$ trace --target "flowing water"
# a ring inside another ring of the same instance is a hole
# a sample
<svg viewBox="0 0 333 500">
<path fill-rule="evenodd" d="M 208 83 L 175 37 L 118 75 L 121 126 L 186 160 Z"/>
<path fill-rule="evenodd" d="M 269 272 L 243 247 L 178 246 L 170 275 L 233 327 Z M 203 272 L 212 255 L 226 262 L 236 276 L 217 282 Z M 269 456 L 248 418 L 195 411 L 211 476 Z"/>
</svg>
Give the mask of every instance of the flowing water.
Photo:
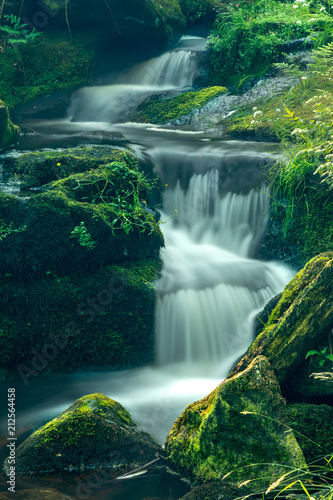
<svg viewBox="0 0 333 500">
<path fill-rule="evenodd" d="M 96 137 L 100 137 L 99 144 L 108 143 L 108 132 L 122 132 L 133 150 L 146 162 L 147 169 L 159 176 L 164 187 L 161 212 L 162 228 L 167 246 L 161 251 L 164 266 L 161 278 L 156 285 L 156 361 L 154 366 L 115 373 L 78 373 L 31 380 L 26 388 L 22 382 L 12 383 L 17 392 L 17 418 L 19 433 L 28 432 L 54 417 L 81 396 L 95 392 L 101 392 L 121 402 L 130 412 L 138 424 L 162 443 L 176 418 L 188 404 L 206 395 L 224 379 L 232 366 L 253 340 L 253 318 L 267 301 L 282 290 L 295 273 L 284 265 L 272 262 L 262 262 L 254 258 L 256 248 L 263 235 L 269 214 L 269 198 L 266 187 L 260 185 L 260 173 L 278 152 L 277 145 L 225 140 L 209 133 L 166 130 L 152 126 L 117 123 L 123 116 L 148 94 L 191 86 L 196 73 L 196 53 L 204 47 L 204 39 L 186 39 L 181 41 L 178 48 L 123 72 L 112 85 L 80 89 L 75 93 L 67 117 L 60 120 L 31 121 L 25 124 L 34 129 L 36 134 L 22 137 L 20 151 L 46 146 L 59 148 L 96 142 Z M 113 490 L 112 496 L 97 495 L 90 498 L 140 499 L 145 497 L 127 493 L 116 495 Z M 163 493 L 158 498 L 172 499 L 178 497 Z"/>
</svg>

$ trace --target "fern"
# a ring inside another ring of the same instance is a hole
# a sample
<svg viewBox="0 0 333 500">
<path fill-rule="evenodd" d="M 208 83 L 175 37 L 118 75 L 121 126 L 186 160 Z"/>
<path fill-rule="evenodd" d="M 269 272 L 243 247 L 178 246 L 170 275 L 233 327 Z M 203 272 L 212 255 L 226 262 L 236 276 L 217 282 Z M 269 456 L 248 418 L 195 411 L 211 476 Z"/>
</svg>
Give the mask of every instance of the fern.
<svg viewBox="0 0 333 500">
<path fill-rule="evenodd" d="M 26 23 L 22 23 L 20 18 L 16 16 L 12 15 L 3 16 L 10 24 L 0 26 L 0 31 L 8 34 L 6 39 L 7 43 L 14 45 L 21 44 L 21 43 L 25 44 L 35 39 L 40 36 L 40 33 L 35 30 L 35 27 L 31 32 L 25 28 L 28 26 Z"/>
</svg>

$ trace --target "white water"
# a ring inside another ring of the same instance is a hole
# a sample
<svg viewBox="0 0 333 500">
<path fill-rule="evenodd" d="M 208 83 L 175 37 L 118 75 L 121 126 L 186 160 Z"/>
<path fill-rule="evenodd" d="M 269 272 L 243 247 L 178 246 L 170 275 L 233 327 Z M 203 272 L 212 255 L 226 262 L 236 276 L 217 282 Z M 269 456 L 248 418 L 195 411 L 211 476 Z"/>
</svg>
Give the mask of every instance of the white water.
<svg viewBox="0 0 333 500">
<path fill-rule="evenodd" d="M 181 49 L 169 51 L 159 56 L 132 67 L 122 72 L 113 85 L 108 85 L 83 88 L 74 93 L 68 113 L 71 118 L 76 121 L 107 121 L 113 123 L 124 121 L 124 116 L 128 116 L 140 102 L 153 93 L 183 88 L 192 86 L 196 73 L 197 66 L 196 57 L 196 50 L 207 40 L 196 37 L 183 37 L 181 41 Z"/>
<path fill-rule="evenodd" d="M 292 272 L 284 266 L 276 263 L 265 263 L 249 258 L 261 237 L 268 218 L 269 198 L 266 193 L 252 191 L 246 196 L 231 194 L 221 196 L 219 192 L 219 174 L 217 170 L 212 170 L 203 175 L 194 174 L 190 180 L 187 192 L 181 189 L 179 181 L 174 189 L 166 189 L 163 198 L 163 205 L 166 212 L 164 218 L 172 217 L 163 229 L 167 247 L 160 252 L 164 263 L 162 277 L 158 284 L 158 294 L 156 314 L 157 360 L 160 365 L 180 362 L 187 365 L 189 370 L 205 375 L 216 375 L 225 371 L 245 350 L 253 338 L 252 323 L 255 315 L 271 297 L 279 293 L 292 276 Z"/>
</svg>

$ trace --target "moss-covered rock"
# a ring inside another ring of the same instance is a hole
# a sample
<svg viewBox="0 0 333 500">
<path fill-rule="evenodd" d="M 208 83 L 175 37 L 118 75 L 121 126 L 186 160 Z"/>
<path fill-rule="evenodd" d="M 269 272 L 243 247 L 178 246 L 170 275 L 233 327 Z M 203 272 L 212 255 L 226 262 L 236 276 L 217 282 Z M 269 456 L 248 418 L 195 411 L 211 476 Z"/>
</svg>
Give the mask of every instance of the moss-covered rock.
<svg viewBox="0 0 333 500">
<path fill-rule="evenodd" d="M 153 96 L 153 98 L 149 98 L 138 106 L 136 112 L 130 117 L 130 121 L 159 124 L 164 124 L 194 112 L 202 107 L 214 98 L 226 92 L 228 90 L 224 87 L 209 87 L 198 91 L 186 92 L 174 97 Z"/>
<path fill-rule="evenodd" d="M 87 172 L 93 169 L 97 169 L 101 165 L 116 162 L 124 162 L 129 166 L 136 169 L 138 168 L 138 160 L 131 152 L 108 146 L 96 146 L 92 147 L 81 147 L 59 151 L 41 151 L 24 154 L 15 159 L 10 161 L 7 170 L 11 171 L 23 184 L 23 187 L 39 187 L 50 182 L 65 178 L 73 174 L 83 172 Z"/>
<path fill-rule="evenodd" d="M 161 452 L 161 447 L 146 433 L 139 429 L 125 408 L 117 402 L 101 394 L 92 394 L 79 399 L 59 416 L 36 431 L 19 446 L 16 451 L 16 471 L 20 473 L 54 471 L 77 468 L 97 466 L 134 465 L 144 464 L 155 458 L 157 452 Z M 9 468 L 6 461 L 5 468 Z"/>
<path fill-rule="evenodd" d="M 309 401 L 316 401 L 320 400 L 324 402 L 328 400 L 333 400 L 333 372 L 314 372 L 310 367 L 310 361 L 309 365 L 305 364 L 294 374 L 292 385 L 293 393 L 297 395 L 298 397 L 301 396 L 302 400 Z"/>
<path fill-rule="evenodd" d="M 333 406 L 308 404 L 303 403 L 301 404 L 290 404 L 286 406 L 289 424 L 294 431 L 297 440 L 304 454 L 308 465 L 318 466 L 319 464 L 319 459 L 325 456 L 331 457 L 333 453 L 333 436 L 332 432 L 333 410 Z M 322 460 L 320 465 L 324 465 L 326 461 Z"/>
<path fill-rule="evenodd" d="M 20 59 L 16 51 L 10 47 L 6 47 L 5 53 L 0 59 L 0 72 L 2 79 L 0 91 L 0 98 L 4 100 L 10 108 L 22 103 L 28 102 L 40 95 L 46 95 L 56 91 L 68 89 L 75 89 L 91 81 L 93 75 L 98 52 L 105 43 L 105 36 L 99 32 L 94 34 L 87 32 L 74 33 L 71 39 L 65 32 L 53 31 L 55 32 L 43 32 L 43 37 L 32 43 L 25 44 L 20 50 Z M 24 72 L 21 67 L 23 62 Z"/>
<path fill-rule="evenodd" d="M 76 174 L 48 186 L 48 191 L 33 195 L 29 198 L 20 198 L 10 195 L 0 194 L 0 219 L 1 223 L 0 256 L 0 275 L 15 280 L 29 280 L 42 278 L 48 273 L 59 275 L 82 271 L 87 272 L 115 262 L 153 257 L 163 245 L 163 237 L 157 222 L 151 213 L 146 210 L 148 198 L 148 186 L 136 163 L 114 161 L 86 174 Z M 38 153 L 32 163 L 28 160 L 29 167 L 25 170 L 28 184 L 36 185 L 57 175 L 68 174 L 71 170 L 84 169 L 95 163 L 99 163 L 102 159 L 77 157 L 63 155 L 63 167 L 58 156 L 49 158 L 39 171 Z"/>
<path fill-rule="evenodd" d="M 19 135 L 20 131 L 19 127 L 13 125 L 9 118 L 9 114 L 8 109 L 4 102 L 0 100 L 0 150 L 7 146 L 15 144 L 18 140 Z"/>
<path fill-rule="evenodd" d="M 0 292 L 0 346 L 1 379 L 21 379 L 28 384 L 30 377 L 41 375 L 49 375 L 56 372 L 70 372 L 79 369 L 112 369 L 131 368 L 152 363 L 154 359 L 154 327 L 155 295 L 153 283 L 159 276 L 160 260 L 146 260 L 107 267 L 89 274 L 81 273 L 60 278 L 49 275 L 43 280 L 30 284 L 3 283 Z"/>
<path fill-rule="evenodd" d="M 267 325 L 250 347 L 245 355 L 231 373 L 232 376 L 242 371 L 259 355 L 263 355 L 267 357 L 279 381 L 283 385 L 289 384 L 290 378 L 300 366 L 304 363 L 307 352 L 320 346 L 332 329 L 333 319 L 333 291 L 332 287 L 333 275 L 333 253 L 329 252 L 320 255 L 311 260 L 293 279 L 285 288 L 281 298 L 269 317 Z"/>
<path fill-rule="evenodd" d="M 251 491 L 268 486 L 291 467 L 305 467 L 304 457 L 292 432 L 285 433 L 288 426 L 284 402 L 282 398 L 279 386 L 266 358 L 260 356 L 253 361 L 245 371 L 224 381 L 209 395 L 203 399 L 188 406 L 174 425 L 167 438 L 165 446 L 168 457 L 175 466 L 183 470 L 185 474 L 203 481 L 220 480 L 227 474 L 226 482 L 237 487 L 245 481 L 252 480 L 246 486 Z"/>
<path fill-rule="evenodd" d="M 195 487 L 188 493 L 179 500 L 234 500 L 239 497 L 241 493 L 239 489 L 224 486 L 219 483 L 212 483 Z"/>
</svg>

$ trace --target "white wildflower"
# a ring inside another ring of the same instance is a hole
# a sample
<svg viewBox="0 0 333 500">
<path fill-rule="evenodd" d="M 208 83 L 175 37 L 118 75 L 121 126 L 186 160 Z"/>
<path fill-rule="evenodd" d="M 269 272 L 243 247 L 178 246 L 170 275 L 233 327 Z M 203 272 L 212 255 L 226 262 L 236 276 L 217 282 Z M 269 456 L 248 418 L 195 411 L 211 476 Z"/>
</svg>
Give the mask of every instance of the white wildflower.
<svg viewBox="0 0 333 500">
<path fill-rule="evenodd" d="M 262 111 L 255 111 L 253 115 L 254 118 L 262 114 Z"/>
<path fill-rule="evenodd" d="M 319 11 L 320 12 L 324 11 L 326 9 L 324 8 L 326 7 L 322 6 Z"/>
<path fill-rule="evenodd" d="M 281 113 L 281 109 L 280 108 L 276 108 L 276 112 L 279 113 Z"/>
<path fill-rule="evenodd" d="M 251 108 L 254 110 L 252 111 L 257 111 L 258 108 L 256 107 Z"/>
<path fill-rule="evenodd" d="M 317 19 L 313 18 L 310 18 L 309 21 L 315 21 Z"/>
<path fill-rule="evenodd" d="M 304 76 L 300 78 L 303 80 L 306 80 L 308 78 Z"/>
<path fill-rule="evenodd" d="M 293 8 L 296 9 L 299 7 L 297 5 L 293 5 Z"/>
<path fill-rule="evenodd" d="M 300 20 L 299 20 L 295 22 L 297 23 L 296 24 L 302 25 L 300 24 L 302 24 Z"/>
<path fill-rule="evenodd" d="M 304 131 L 302 129 L 298 128 L 294 129 L 291 133 L 291 135 L 296 135 L 297 133 L 301 133 L 300 134 Z"/>
</svg>

